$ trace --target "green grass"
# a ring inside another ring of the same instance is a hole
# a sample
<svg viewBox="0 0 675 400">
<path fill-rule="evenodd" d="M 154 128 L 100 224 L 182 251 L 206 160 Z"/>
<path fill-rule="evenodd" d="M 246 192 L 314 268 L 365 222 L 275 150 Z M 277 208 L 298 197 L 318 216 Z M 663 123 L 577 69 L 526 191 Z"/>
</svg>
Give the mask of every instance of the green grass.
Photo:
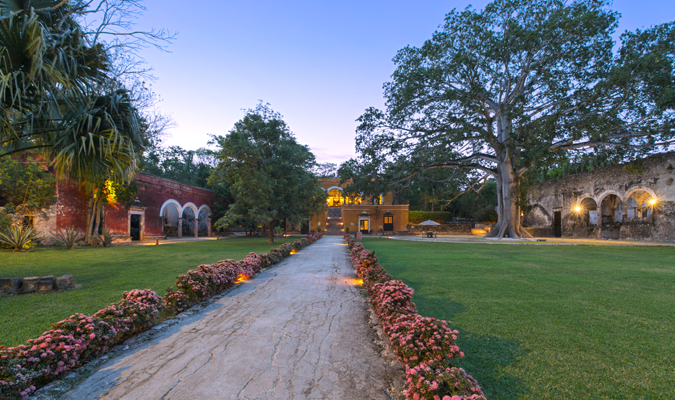
<svg viewBox="0 0 675 400">
<path fill-rule="evenodd" d="M 675 399 L 675 248 L 488 245 L 410 242 L 364 238 L 366 249 L 375 250 L 382 266 L 391 274 L 415 289 L 414 299 L 420 314 L 449 320 L 460 333 L 458 344 L 467 356 L 457 363 L 477 379 L 490 399 Z"/>
<path fill-rule="evenodd" d="M 193 242 L 154 246 L 121 246 L 109 248 L 97 248 L 85 247 L 72 250 L 58 249 L 43 249 L 22 253 L 0 250 L 0 277 L 16 277 L 72 274 L 81 288 L 59 292 L 13 296 L 0 296 L 0 345 L 11 346 L 22 343 L 28 339 L 37 337 L 54 323 L 74 313 L 82 313 L 90 315 L 111 303 L 118 301 L 125 290 L 150 288 L 163 295 L 167 287 L 174 285 L 177 276 L 201 264 L 212 263 L 225 259 L 242 259 L 250 252 L 262 253 L 282 243 L 291 241 L 296 238 L 277 239 L 275 245 L 269 245 L 266 238 L 252 239 L 239 238 L 226 240 Z"/>
</svg>

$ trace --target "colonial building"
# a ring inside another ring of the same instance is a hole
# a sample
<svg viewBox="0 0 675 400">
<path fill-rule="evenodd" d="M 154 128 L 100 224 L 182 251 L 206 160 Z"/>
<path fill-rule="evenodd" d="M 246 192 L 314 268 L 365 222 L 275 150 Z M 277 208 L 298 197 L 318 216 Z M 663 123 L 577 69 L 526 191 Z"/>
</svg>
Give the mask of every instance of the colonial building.
<svg viewBox="0 0 675 400">
<path fill-rule="evenodd" d="M 211 236 L 212 230 L 211 211 L 215 201 L 211 190 L 205 189 L 142 173 L 136 175 L 136 181 L 139 186 L 135 201 L 128 204 L 109 205 L 104 208 L 102 227 L 109 229 L 114 235 L 131 240 L 143 240 L 162 236 L 191 237 Z M 72 182 L 62 180 L 57 183 L 56 192 L 56 202 L 52 207 L 33 217 L 33 226 L 42 236 L 47 238 L 57 230 L 72 227 L 85 232 L 88 207 L 86 195 Z"/>
<path fill-rule="evenodd" d="M 590 172 L 573 175 L 557 180 L 553 180 L 534 185 L 530 188 L 527 198 L 529 205 L 524 212 L 522 223 L 536 236 L 593 238 L 662 241 L 675 241 L 675 153 L 664 153 L 647 157 L 636 165 L 618 165 L 601 168 Z"/>
<path fill-rule="evenodd" d="M 310 222 L 310 229 L 315 230 L 319 228 L 329 233 L 342 233 L 347 226 L 352 233 L 358 230 L 364 233 L 374 233 L 397 232 L 405 231 L 408 223 L 408 205 L 393 205 L 393 194 L 389 192 L 373 198 L 357 196 L 353 197 L 348 196 L 343 192 L 348 183 L 340 183 L 340 178 L 319 178 L 319 183 L 327 192 L 327 210 L 313 215 Z"/>
</svg>

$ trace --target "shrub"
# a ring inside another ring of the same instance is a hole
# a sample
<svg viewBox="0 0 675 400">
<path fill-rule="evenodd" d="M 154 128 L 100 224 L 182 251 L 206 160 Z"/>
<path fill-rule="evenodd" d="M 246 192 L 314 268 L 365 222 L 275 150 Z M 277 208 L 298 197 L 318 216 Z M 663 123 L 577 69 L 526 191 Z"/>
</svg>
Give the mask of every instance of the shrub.
<svg viewBox="0 0 675 400">
<path fill-rule="evenodd" d="M 431 399 L 454 400 L 486 400 L 486 399 L 476 381 L 461 368 L 451 367 L 438 362 L 432 362 L 428 363 L 423 363 L 413 368 L 406 369 L 406 387 L 405 394 L 408 399 Z"/>
<path fill-rule="evenodd" d="M 11 225 L 6 230 L 0 231 L 0 243 L 7 247 L 12 248 L 16 251 L 20 251 L 32 248 L 37 242 L 38 238 L 34 230 L 30 227 L 23 227 L 19 225 Z"/>
<path fill-rule="evenodd" d="M 165 310 L 171 315 L 179 313 L 198 301 L 205 299 L 235 284 L 240 277 L 250 277 L 264 268 L 288 256 L 293 248 L 292 243 L 285 243 L 267 253 L 259 255 L 251 253 L 241 261 L 225 260 L 209 265 L 202 265 L 179 276 L 176 283 L 177 289 L 170 287 L 163 299 L 150 289 L 125 291 L 120 301 L 109 305 L 92 316 L 75 314 L 52 325 L 52 329 L 43 333 L 39 338 L 28 340 L 26 344 L 6 349 L 0 345 L 0 400 L 24 398 L 34 391 L 35 387 L 45 383 L 56 376 L 108 351 L 113 346 L 141 331 L 151 328 L 159 319 L 160 313 Z M 321 238 L 321 233 L 315 233 L 293 243 L 305 245 Z"/>
<path fill-rule="evenodd" d="M 61 229 L 57 230 L 55 234 L 52 235 L 58 243 L 64 246 L 69 250 L 76 246 L 78 241 L 82 240 L 84 237 L 83 233 L 71 226 L 65 229 L 66 230 Z"/>
<path fill-rule="evenodd" d="M 409 211 L 408 215 L 408 219 L 410 224 L 417 224 L 429 220 L 431 220 L 442 224 L 446 220 L 452 220 L 452 213 L 443 211 Z"/>
<path fill-rule="evenodd" d="M 458 332 L 450 329 L 446 321 L 421 316 L 417 313 L 412 299 L 414 290 L 401 281 L 393 280 L 379 264 L 374 252 L 366 250 L 361 243 L 356 241 L 346 232 L 345 237 L 356 272 L 361 278 L 370 297 L 373 309 L 381 321 L 384 333 L 388 336 L 391 347 L 405 365 L 407 378 L 405 385 L 405 394 L 408 399 L 451 400 L 486 400 L 477 382 L 462 369 L 452 366 L 451 361 L 464 355 L 455 343 Z"/>
<path fill-rule="evenodd" d="M 105 228 L 102 233 L 103 234 L 94 233 L 93 235 L 94 243 L 95 243 L 104 247 L 108 247 L 111 246 L 114 240 L 117 239 L 117 236 L 113 235 L 111 231 L 107 228 Z"/>
</svg>

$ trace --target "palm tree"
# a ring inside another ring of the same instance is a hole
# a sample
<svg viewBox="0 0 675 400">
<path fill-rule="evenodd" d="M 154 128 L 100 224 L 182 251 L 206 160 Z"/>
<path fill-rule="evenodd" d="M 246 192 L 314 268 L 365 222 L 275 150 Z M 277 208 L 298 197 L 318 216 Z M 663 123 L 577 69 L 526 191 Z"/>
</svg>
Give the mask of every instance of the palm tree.
<svg viewBox="0 0 675 400">
<path fill-rule="evenodd" d="M 71 5 L 67 2 L 51 0 L 0 0 L 0 157 L 27 151 L 40 151 L 54 166 L 58 176 L 74 178 L 81 183 L 89 197 L 89 208 L 86 236 L 90 241 L 92 231 L 97 230 L 104 201 L 100 192 L 105 182 L 126 182 L 132 179 L 137 169 L 137 161 L 145 145 L 144 130 L 128 93 L 119 85 L 107 76 L 110 64 L 109 55 L 103 45 L 88 43 L 78 23 L 72 18 Z"/>
</svg>

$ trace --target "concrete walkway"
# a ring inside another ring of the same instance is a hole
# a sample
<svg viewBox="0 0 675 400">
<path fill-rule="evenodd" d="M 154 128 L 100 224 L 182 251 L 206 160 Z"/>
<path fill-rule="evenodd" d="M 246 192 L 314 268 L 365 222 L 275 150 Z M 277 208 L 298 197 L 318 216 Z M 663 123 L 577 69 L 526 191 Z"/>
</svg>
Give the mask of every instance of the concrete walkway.
<svg viewBox="0 0 675 400">
<path fill-rule="evenodd" d="M 369 324 L 365 298 L 355 286 L 355 276 L 344 241 L 338 237 L 325 237 L 276 266 L 239 285 L 200 312 L 171 327 L 143 345 L 127 350 L 102 365 L 90 376 L 61 398 L 66 399 L 297 399 L 387 399 L 384 389 L 391 376 L 399 373 L 378 355 L 379 349 L 373 342 L 375 335 Z"/>
</svg>

